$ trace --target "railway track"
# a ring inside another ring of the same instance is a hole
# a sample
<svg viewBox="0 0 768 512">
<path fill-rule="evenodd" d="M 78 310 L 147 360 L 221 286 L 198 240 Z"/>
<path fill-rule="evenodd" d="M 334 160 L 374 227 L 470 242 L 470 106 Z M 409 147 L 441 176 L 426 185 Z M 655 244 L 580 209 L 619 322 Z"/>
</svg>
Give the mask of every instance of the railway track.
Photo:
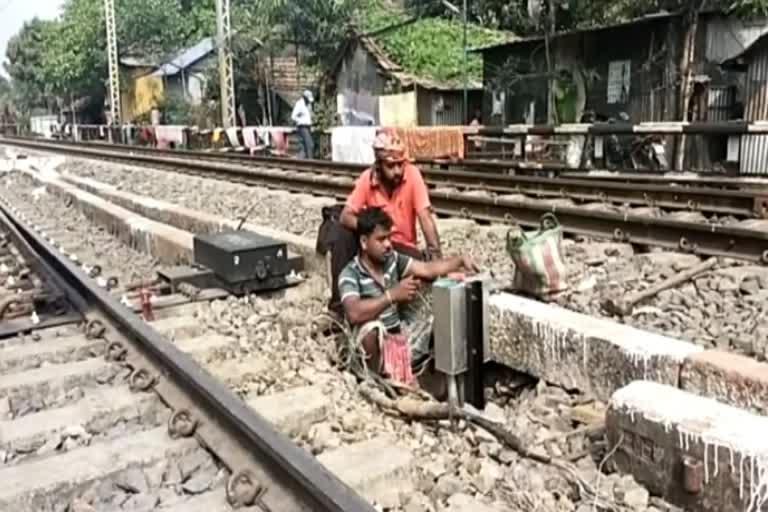
<svg viewBox="0 0 768 512">
<path fill-rule="evenodd" d="M 685 253 L 731 257 L 768 265 L 768 232 L 760 230 L 706 222 L 692 222 L 663 217 L 659 218 L 600 206 L 593 203 L 586 206 L 562 205 L 562 201 L 539 201 L 522 199 L 519 194 L 510 196 L 475 190 L 459 191 L 436 188 L 431 193 L 433 204 L 439 214 L 488 222 L 515 223 L 527 226 L 538 226 L 541 216 L 549 212 L 555 213 L 565 230 L 573 234 L 641 245 L 656 246 Z M 316 172 L 298 171 L 294 169 L 267 169 L 231 163 L 220 158 L 193 153 L 194 160 L 186 153 L 170 156 L 152 150 L 106 147 L 102 144 L 78 145 L 67 143 L 54 143 L 14 139 L 3 139 L 7 143 L 24 148 L 56 152 L 88 158 L 104 159 L 153 167 L 169 168 L 177 171 L 297 192 L 325 195 L 343 199 L 353 186 L 354 178 L 348 171 Z M 304 162 L 294 161 L 296 166 L 307 166 Z M 280 165 L 289 165 L 279 160 Z M 327 168 L 330 164 L 322 163 Z"/>
<path fill-rule="evenodd" d="M 343 469 L 337 460 L 334 473 L 275 429 L 287 429 L 318 411 L 319 389 L 298 389 L 279 395 L 241 399 L 224 384 L 258 368 L 259 362 L 251 360 L 207 365 L 205 372 L 200 365 L 212 351 L 225 349 L 233 341 L 223 336 L 205 336 L 198 321 L 189 312 L 193 302 L 181 295 L 164 296 L 157 302 L 157 317 L 148 323 L 136 314 L 137 306 L 123 297 L 123 303 L 106 288 L 119 284 L 99 276 L 96 265 L 84 263 L 76 253 L 86 244 L 29 202 L 20 203 L 10 190 L 0 194 L 0 249 L 3 303 L 0 335 L 0 509 L 35 512 L 69 510 L 228 510 L 235 508 L 264 511 L 324 510 L 343 511 L 375 510 L 371 505 L 333 474 Z M 198 300 L 221 297 L 222 290 L 204 290 Z"/>
<path fill-rule="evenodd" d="M 442 165 L 456 166 L 457 164 L 434 161 L 425 161 L 424 175 L 429 185 L 436 188 L 452 188 L 462 191 L 483 190 L 498 196 L 521 195 L 540 200 L 568 199 L 577 204 L 598 202 L 636 207 L 655 207 L 671 210 L 697 211 L 710 215 L 728 215 L 745 218 L 768 218 L 768 182 L 760 183 L 722 178 L 695 178 L 686 177 L 664 178 L 660 176 L 633 176 L 627 173 L 613 174 L 566 173 L 556 178 L 513 175 L 508 174 L 511 164 L 499 162 L 467 161 L 458 164 L 459 169 L 443 170 L 436 168 Z M 251 166 L 270 167 L 343 178 L 355 178 L 364 170 L 364 166 L 317 160 L 310 161 L 226 153 L 209 153 L 197 151 L 173 151 L 125 145 L 108 145 L 104 143 L 79 143 L 80 147 L 129 151 L 135 154 L 168 156 L 176 158 L 187 157 L 206 162 L 235 163 Z M 63 144 L 74 147 L 73 143 L 56 143 Z"/>
<path fill-rule="evenodd" d="M 543 422 L 539 417 L 542 413 L 539 411 L 545 410 L 546 412 L 546 408 L 541 409 L 537 408 L 530 410 L 526 411 L 523 407 L 528 407 L 521 404 L 519 404 L 520 409 L 515 409 L 512 414 L 517 418 L 521 418 L 527 415 L 533 419 L 529 420 L 533 423 L 529 427 L 531 432 L 541 428 L 541 425 L 545 425 L 555 421 L 559 418 L 561 421 L 564 414 L 566 414 L 569 409 L 568 407 L 562 408 L 555 412 L 550 416 L 546 417 Z M 571 436 L 575 437 L 579 442 L 582 442 L 578 434 L 570 431 L 571 426 L 570 425 L 565 429 L 565 433 L 558 433 L 553 435 L 544 433 L 541 437 L 540 442 L 547 444 L 553 442 L 555 446 L 551 449 L 555 450 L 553 453 L 556 453 L 556 450 L 565 450 L 565 449 L 562 445 L 570 446 L 572 444 L 579 444 L 577 443 L 572 443 Z M 619 487 L 619 479 L 621 478 L 623 483 L 624 479 L 621 475 L 617 474 L 615 479 L 611 481 L 610 489 L 614 489 L 615 488 L 620 490 L 615 491 L 617 496 L 624 496 L 616 498 L 618 502 L 623 503 L 622 499 L 623 500 L 630 492 L 634 495 L 640 494 L 641 497 L 645 496 L 641 501 L 644 505 L 639 507 L 636 510 L 640 511 L 644 510 L 646 509 L 645 505 L 650 505 L 651 503 L 647 496 L 647 492 L 644 491 L 635 487 L 629 487 L 629 491 L 627 491 L 627 488 Z M 543 395 L 542 398 L 544 402 L 550 401 L 550 400 L 556 403 L 560 403 L 564 400 L 569 403 L 573 400 L 578 401 L 578 399 L 573 397 L 569 397 L 566 393 L 558 389 L 559 393 L 553 393 L 549 398 L 547 395 Z M 576 349 L 574 353 L 575 355 L 575 359 L 571 360 L 568 365 L 569 371 L 574 369 L 578 367 L 580 362 L 586 362 L 582 360 L 586 356 L 580 345 L 575 344 Z M 522 465 L 524 464 L 514 461 L 510 467 L 515 467 L 515 472 L 513 478 L 515 478 L 515 483 L 520 482 L 519 477 L 520 479 L 519 473 L 528 473 L 535 474 L 535 471 L 540 468 L 533 469 Z M 151 181 L 151 176 L 148 180 L 146 176 L 150 176 L 151 170 L 148 171 L 133 169 L 123 171 L 129 174 L 134 173 L 141 175 L 140 176 L 133 178 L 140 181 L 148 182 Z M 434 471 L 434 478 L 436 482 L 441 478 L 446 478 L 443 476 L 436 476 L 444 474 L 439 472 L 442 471 L 439 467 L 437 468 L 431 465 L 425 465 L 424 470 L 430 474 L 433 474 L 428 472 Z M 538 338 L 544 337 L 545 339 L 548 335 L 549 331 L 545 329 L 541 329 L 541 335 L 538 330 L 534 330 L 536 332 L 528 333 L 532 338 L 536 338 L 536 343 L 541 344 L 542 340 Z M 632 334 L 632 333 L 621 331 L 618 325 L 613 325 L 609 330 L 612 332 L 616 332 L 616 338 L 620 339 L 631 334 L 631 336 L 636 336 L 637 333 Z M 492 478 L 487 481 L 491 483 L 486 483 L 482 481 L 478 481 L 477 483 L 473 483 L 473 485 L 482 486 L 489 486 L 489 488 L 495 485 L 499 486 L 503 486 L 502 480 L 498 480 L 494 478 Z M 586 451 L 582 452 L 577 448 L 568 448 L 577 451 L 572 454 L 567 451 L 564 452 L 570 457 L 583 457 L 585 453 L 592 453 L 591 448 L 587 448 Z M 495 456 L 484 456 L 491 451 L 486 444 L 484 452 L 481 448 L 480 452 L 483 457 L 481 464 L 493 464 L 493 461 L 489 462 L 485 459 L 490 459 Z M 563 355 L 559 353 L 555 354 L 556 351 L 553 347 L 551 350 L 549 349 L 542 350 L 542 354 L 548 354 L 552 353 L 552 359 L 558 359 Z M 590 478 L 590 482 L 600 482 L 604 481 L 608 477 L 605 475 L 601 476 L 593 475 Z M 173 175 L 169 173 L 168 177 L 169 175 L 174 177 L 164 179 L 172 184 L 174 181 L 177 182 L 184 179 L 184 178 L 177 175 Z M 533 504 L 528 504 L 527 506 L 521 507 L 512 507 L 515 509 L 530 510 L 536 508 Z M 466 454 L 467 456 L 468 449 L 462 446 L 457 450 L 463 458 Z M 445 483 L 445 488 L 450 488 L 449 485 L 452 485 L 454 489 L 458 487 L 458 485 L 455 481 L 445 480 L 449 483 Z M 160 191 L 160 195 L 148 197 L 142 202 L 149 204 L 152 199 L 156 197 L 158 198 L 163 197 Z M 657 502 L 652 502 L 658 508 L 662 510 L 666 510 L 666 504 L 661 503 Z M 470 507 L 471 508 L 460 509 L 463 510 L 471 510 L 474 512 L 482 509 L 475 506 L 474 508 Z M 653 339 L 646 340 L 657 349 L 661 348 L 653 344 L 657 342 Z M 45 181 L 39 181 L 34 184 L 30 188 L 38 187 L 41 183 L 45 183 Z M 116 197 L 121 187 L 116 187 L 113 191 Z M 510 332 L 519 332 L 519 324 L 518 326 L 510 330 Z M 468 463 L 462 462 L 460 466 L 465 468 L 471 465 Z M 514 491 L 516 495 L 520 495 L 520 489 L 514 488 L 516 489 L 509 489 Z M 721 288 L 717 285 L 713 283 L 712 288 L 713 290 Z M 588 424 L 583 428 L 589 429 L 594 428 L 594 426 Z M 208 176 L 209 178 L 211 177 L 210 173 L 199 172 L 200 174 Z M 592 500 L 587 500 L 586 505 L 588 506 L 592 506 Z M 577 324 L 569 324 L 566 320 L 566 325 L 570 325 L 569 329 L 571 329 Z M 542 508 L 549 511 L 551 509 L 554 510 L 556 509 L 553 504 L 551 508 Z M 636 356 L 639 358 L 637 360 L 644 360 L 645 362 L 644 356 Z M 228 184 L 223 184 L 219 182 L 218 184 L 219 186 L 226 185 L 232 187 L 234 187 Z M 553 316 L 552 320 L 557 324 L 557 319 Z M 556 440 L 564 440 L 568 442 L 560 443 Z M 100 168 L 97 172 L 96 176 L 98 176 L 98 171 L 104 170 L 106 169 Z M 556 370 L 549 369 L 550 372 L 556 373 Z M 55 188 L 55 185 L 50 185 L 51 190 Z M 560 373 L 565 374 L 569 372 L 564 370 Z M 193 180 L 200 186 L 198 182 L 203 180 L 197 180 Z M 703 291 L 706 293 L 706 290 L 696 290 L 700 293 Z M 689 303 L 687 309 L 693 309 Z M 632 359 L 633 363 L 631 364 L 637 364 L 636 360 Z M 676 438 L 677 434 L 673 432 L 672 436 Z M 497 453 L 495 454 L 503 459 L 504 457 Z M 725 467 L 725 463 L 721 462 L 721 467 Z M 602 455 L 598 456 L 598 460 L 602 459 Z M 548 360 L 547 363 L 555 364 L 553 362 Z M 602 371 L 600 374 L 611 373 Z M 664 256 L 664 254 L 655 254 L 658 256 Z M 82 161 L 76 164 L 78 165 L 82 165 Z M 281 206 L 279 211 L 283 211 L 283 207 Z M 181 509 L 184 510 L 194 510 L 189 508 L 187 509 Z M 114 183 L 118 183 L 123 180 L 119 180 Z M 195 185 L 189 188 L 195 189 Z M 616 510 L 624 510 L 623 508 L 619 508 Z M 699 283 L 700 288 L 704 288 L 700 285 L 703 283 Z M 745 322 L 740 325 L 746 325 L 746 322 Z M 604 333 L 600 336 L 604 336 L 607 334 Z M 677 372 L 674 378 L 677 379 Z M 237 187 L 245 189 L 247 187 Z M 201 195 L 205 196 L 207 194 L 203 193 Z M 211 197 L 215 196 L 215 194 L 211 194 Z M 180 218 L 176 220 L 180 223 Z M 590 336 L 587 336 L 583 339 L 586 339 Z M 446 448 L 448 447 L 448 443 L 446 443 Z M 483 474 L 487 476 L 488 472 Z M 418 508 L 414 508 L 414 510 L 419 510 Z M 492 475 L 495 474 L 490 470 Z M 665 341 L 673 341 L 670 339 Z M 526 469 L 530 469 L 530 471 L 526 471 Z M 620 485 L 628 485 L 624 483 Z M 468 236 L 465 233 L 464 237 Z M 604 338 L 600 337 L 601 341 Z M 591 459 L 591 456 L 586 458 Z M 636 509 L 633 506 L 632 510 Z M 562 310 L 561 312 L 557 314 L 562 314 Z M 556 380 L 558 378 L 552 377 Z M 614 481 L 616 486 L 614 488 Z M 173 167 L 170 164 L 169 167 Z M 553 438 L 556 441 L 552 441 Z M 450 466 L 454 466 L 451 463 Z M 502 510 L 506 510 L 503 507 Z M 215 181 L 213 180 L 207 180 L 210 181 Z M 586 322 L 584 325 L 587 326 Z M 509 454 L 506 455 L 508 458 Z M 544 407 L 540 405 L 539 407 Z M 632 485 L 630 481 L 630 486 Z M 438 489 L 440 486 L 438 484 Z M 439 491 L 442 492 L 442 489 Z M 220 190 L 224 190 L 223 188 Z M 71 251 L 67 251 L 68 253 Z M 580 323 L 577 326 L 577 328 Z"/>
</svg>

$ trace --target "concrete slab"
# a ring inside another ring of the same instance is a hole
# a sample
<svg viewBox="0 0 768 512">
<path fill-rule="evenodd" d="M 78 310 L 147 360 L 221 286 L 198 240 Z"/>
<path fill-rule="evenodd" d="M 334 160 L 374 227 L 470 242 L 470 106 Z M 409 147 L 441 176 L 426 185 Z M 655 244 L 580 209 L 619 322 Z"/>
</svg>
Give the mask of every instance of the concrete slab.
<svg viewBox="0 0 768 512">
<path fill-rule="evenodd" d="M 267 396 L 252 398 L 247 401 L 248 405 L 269 421 L 279 430 L 288 436 L 295 436 L 307 431 L 312 424 L 322 421 L 326 418 L 330 404 L 329 398 L 320 387 L 312 386 L 306 386 Z"/>
<path fill-rule="evenodd" d="M 186 338 L 176 341 L 175 344 L 179 349 L 195 357 L 201 357 L 215 350 L 224 348 L 236 344 L 236 340 L 219 334 L 210 334 L 191 338 Z"/>
<path fill-rule="evenodd" d="M 88 383 L 94 382 L 98 373 L 109 365 L 101 357 L 88 360 L 58 365 L 48 365 L 37 369 L 8 374 L 0 375 L 0 397 L 7 397 L 14 396 L 25 391 L 35 390 L 68 388 Z"/>
<path fill-rule="evenodd" d="M 149 218 L 193 233 L 209 233 L 236 228 L 240 221 L 225 218 L 197 210 L 119 190 L 115 187 L 89 178 L 84 178 L 64 173 L 61 179 L 68 184 L 75 186 Z M 247 222 L 242 228 L 285 242 L 289 249 L 289 259 L 293 259 L 300 270 L 306 265 L 308 269 L 319 269 L 314 265 L 323 261 L 315 254 L 315 242 L 285 231 Z M 320 215 L 320 206 L 317 213 Z M 297 259 L 297 254 L 302 259 Z"/>
<path fill-rule="evenodd" d="M 683 366 L 681 376 L 681 389 L 699 395 L 716 399 L 721 402 L 751 411 L 768 417 L 768 364 L 759 362 L 751 358 L 732 353 L 716 351 L 705 351 L 688 357 Z"/>
<path fill-rule="evenodd" d="M 151 509 L 167 512 L 228 512 L 236 510 L 227 505 L 226 491 L 222 486 L 204 494 L 192 497 L 189 499 L 165 506 L 161 505 L 158 509 Z M 262 512 L 261 508 L 257 506 L 235 509 L 239 512 Z M 133 511 L 136 512 L 152 512 L 149 510 L 143 511 Z"/>
<path fill-rule="evenodd" d="M 67 496 L 89 483 L 106 479 L 131 467 L 142 467 L 188 453 L 199 448 L 196 439 L 170 440 L 167 435 L 167 428 L 163 426 L 155 429 L 103 443 L 96 443 L 86 448 L 78 449 L 51 457 L 36 459 L 18 466 L 0 469 L 0 510 L 13 510 L 19 512 L 34 512 L 45 509 L 53 509 L 53 505 L 68 501 Z"/>
<path fill-rule="evenodd" d="M 607 416 L 607 430 L 610 447 L 618 445 L 613 459 L 620 471 L 630 473 L 651 492 L 690 512 L 706 512 L 767 510 L 768 497 L 768 418 L 672 387 L 645 381 L 636 381 L 613 394 Z"/>
<path fill-rule="evenodd" d="M 25 170 L 23 172 L 48 188 L 52 193 L 72 198 L 83 213 L 97 223 L 106 227 L 123 242 L 157 258 L 160 262 L 169 264 L 188 263 L 192 261 L 192 233 L 144 217 L 66 182 L 59 178 L 49 175 L 45 176 L 35 171 Z"/>
<path fill-rule="evenodd" d="M 89 425 L 108 416 L 129 420 L 141 417 L 148 408 L 161 405 L 156 394 L 133 393 L 126 387 L 89 390 L 83 399 L 71 405 L 27 415 L 14 420 L 0 421 L 0 446 L 46 438 L 69 427 L 81 425 L 88 430 Z"/>
<path fill-rule="evenodd" d="M 406 494 L 414 491 L 415 485 L 409 473 L 415 459 L 409 451 L 397 445 L 394 440 L 386 438 L 377 438 L 350 445 L 318 455 L 318 460 L 343 481 L 367 499 L 376 502 L 385 508 L 393 508 L 400 505 L 400 493 Z"/>
<path fill-rule="evenodd" d="M 105 344 L 103 340 L 89 340 L 83 335 L 49 340 L 36 343 L 12 346 L 5 348 L 0 348 L 0 373 L 30 369 L 38 367 L 44 362 L 60 364 L 82 360 L 103 355 L 105 351 Z"/>
<path fill-rule="evenodd" d="M 492 295 L 489 303 L 491 318 L 491 351 L 494 360 L 516 370 L 530 374 L 562 387 L 593 394 L 599 399 L 607 401 L 614 391 L 635 380 L 649 380 L 677 386 L 682 365 L 687 356 L 701 352 L 702 348 L 693 344 L 643 331 L 605 319 L 590 317 L 553 305 L 547 304 L 506 293 Z"/>
<path fill-rule="evenodd" d="M 171 340 L 175 340 L 187 338 L 195 338 L 203 335 L 206 329 L 197 318 L 189 316 L 171 317 L 149 322 L 149 325 L 163 336 Z"/>
<path fill-rule="evenodd" d="M 217 379 L 223 382 L 229 386 L 237 385 L 250 375 L 255 376 L 271 365 L 269 361 L 257 356 L 239 360 L 233 360 L 221 361 L 206 365 L 205 370 Z"/>
<path fill-rule="evenodd" d="M 33 344 L 47 340 L 56 340 L 76 336 L 83 331 L 78 328 L 76 324 L 68 324 L 60 326 L 47 328 L 34 331 L 34 336 L 17 336 L 0 340 L 0 349 L 5 349 L 10 347 L 14 347 L 22 345 Z"/>
</svg>

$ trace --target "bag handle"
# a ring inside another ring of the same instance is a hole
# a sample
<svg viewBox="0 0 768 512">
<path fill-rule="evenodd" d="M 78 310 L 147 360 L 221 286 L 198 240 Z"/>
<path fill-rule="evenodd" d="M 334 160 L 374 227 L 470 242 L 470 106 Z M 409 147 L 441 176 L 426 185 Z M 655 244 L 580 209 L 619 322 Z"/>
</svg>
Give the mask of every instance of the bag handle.
<svg viewBox="0 0 768 512">
<path fill-rule="evenodd" d="M 506 245 L 508 252 L 522 245 L 526 241 L 528 240 L 524 230 L 518 229 L 516 233 L 513 238 L 512 232 L 513 230 L 511 227 L 506 234 Z"/>
<path fill-rule="evenodd" d="M 540 219 L 540 232 L 546 231 L 557 228 L 560 224 L 554 213 L 549 212 L 544 214 Z"/>
</svg>

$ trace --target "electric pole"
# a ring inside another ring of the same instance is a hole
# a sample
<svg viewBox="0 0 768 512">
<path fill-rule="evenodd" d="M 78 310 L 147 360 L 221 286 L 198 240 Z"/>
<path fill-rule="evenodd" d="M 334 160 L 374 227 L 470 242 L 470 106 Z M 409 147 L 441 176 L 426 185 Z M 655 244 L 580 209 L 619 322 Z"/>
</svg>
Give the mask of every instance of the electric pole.
<svg viewBox="0 0 768 512">
<path fill-rule="evenodd" d="M 218 58 L 220 81 L 220 97 L 222 112 L 222 127 L 227 128 L 236 126 L 236 109 L 234 84 L 233 61 L 231 42 L 231 29 L 230 0 L 216 0 L 217 36 Z"/>
<path fill-rule="evenodd" d="M 114 1 L 115 0 L 104 0 L 107 42 L 109 73 L 109 82 L 110 108 L 112 124 L 117 125 L 121 125 L 121 106 L 118 53 Z"/>
</svg>

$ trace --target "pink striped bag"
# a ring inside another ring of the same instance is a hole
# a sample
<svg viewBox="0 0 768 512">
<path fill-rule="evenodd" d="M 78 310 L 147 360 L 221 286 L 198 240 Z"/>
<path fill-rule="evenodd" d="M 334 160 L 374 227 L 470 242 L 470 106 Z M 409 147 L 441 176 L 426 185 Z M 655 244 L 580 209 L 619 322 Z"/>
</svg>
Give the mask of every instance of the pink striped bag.
<svg viewBox="0 0 768 512">
<path fill-rule="evenodd" d="M 566 290 L 568 286 L 566 279 L 566 267 L 562 254 L 562 229 L 556 217 L 550 212 L 541 217 L 539 230 L 527 234 L 521 230 L 517 230 L 514 234 L 512 229 L 507 234 L 507 251 L 515 265 L 514 286 L 516 290 L 527 293 L 543 300 L 552 300 L 555 295 Z"/>
</svg>

